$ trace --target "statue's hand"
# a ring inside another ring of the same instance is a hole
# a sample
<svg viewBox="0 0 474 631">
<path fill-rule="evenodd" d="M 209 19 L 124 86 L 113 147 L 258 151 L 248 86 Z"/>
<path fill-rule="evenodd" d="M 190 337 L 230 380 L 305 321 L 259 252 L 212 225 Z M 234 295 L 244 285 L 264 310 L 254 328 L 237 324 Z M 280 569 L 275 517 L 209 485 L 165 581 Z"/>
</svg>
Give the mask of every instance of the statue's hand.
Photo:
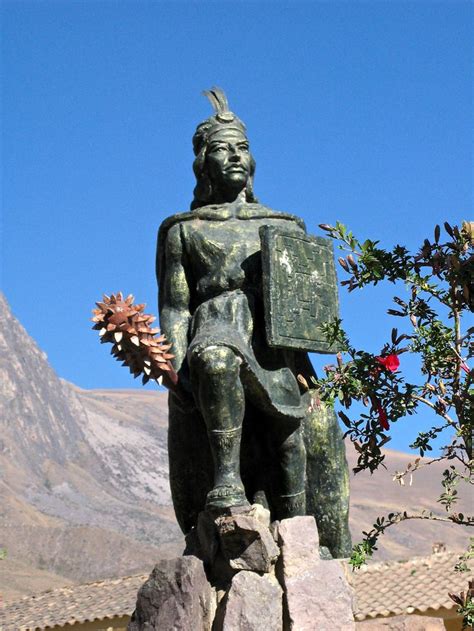
<svg viewBox="0 0 474 631">
<path fill-rule="evenodd" d="M 173 388 L 173 392 L 181 399 L 185 400 L 193 398 L 192 391 L 192 387 L 189 375 L 189 370 L 186 364 L 177 371 L 178 377 L 177 383 Z"/>
<path fill-rule="evenodd" d="M 194 398 L 192 390 L 192 386 L 189 377 L 188 370 L 182 369 L 178 373 L 178 380 L 176 385 L 171 389 L 176 401 L 177 398 L 179 407 L 182 408 L 183 412 L 189 413 L 196 408 L 196 404 Z"/>
<path fill-rule="evenodd" d="M 178 374 L 178 385 L 182 391 L 189 395 L 192 394 L 192 388 L 190 380 L 188 371 L 182 368 Z"/>
</svg>

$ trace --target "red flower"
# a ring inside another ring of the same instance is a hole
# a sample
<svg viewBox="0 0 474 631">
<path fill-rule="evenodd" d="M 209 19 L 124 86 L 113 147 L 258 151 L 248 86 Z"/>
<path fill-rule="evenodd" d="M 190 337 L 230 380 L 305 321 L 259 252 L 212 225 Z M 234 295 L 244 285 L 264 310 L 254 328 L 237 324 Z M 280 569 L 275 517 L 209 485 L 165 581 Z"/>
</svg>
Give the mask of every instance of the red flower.
<svg viewBox="0 0 474 631">
<path fill-rule="evenodd" d="M 387 415 L 384 409 L 379 402 L 376 405 L 376 409 L 381 427 L 385 430 L 388 431 L 390 427 L 387 419 Z"/>
<path fill-rule="evenodd" d="M 377 361 L 384 366 L 385 369 L 391 372 L 395 372 L 399 369 L 400 362 L 397 354 L 391 354 L 385 357 L 379 356 L 375 357 Z"/>
</svg>

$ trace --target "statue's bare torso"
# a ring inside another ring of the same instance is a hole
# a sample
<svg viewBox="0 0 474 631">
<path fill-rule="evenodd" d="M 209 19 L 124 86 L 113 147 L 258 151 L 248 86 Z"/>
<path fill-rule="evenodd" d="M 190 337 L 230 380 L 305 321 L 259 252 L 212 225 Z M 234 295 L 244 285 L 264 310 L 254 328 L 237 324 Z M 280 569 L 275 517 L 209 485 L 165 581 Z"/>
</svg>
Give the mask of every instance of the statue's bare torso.
<svg viewBox="0 0 474 631">
<path fill-rule="evenodd" d="M 261 296 L 261 266 L 260 253 L 261 249 L 259 229 L 266 225 L 288 225 L 287 221 L 278 218 L 270 222 L 266 219 L 246 219 L 232 218 L 221 222 L 198 220 L 188 222 L 182 226 L 182 235 L 185 255 L 192 263 L 191 272 L 195 305 L 223 292 L 239 289 L 251 291 Z M 302 230 L 296 225 L 295 230 Z"/>
</svg>

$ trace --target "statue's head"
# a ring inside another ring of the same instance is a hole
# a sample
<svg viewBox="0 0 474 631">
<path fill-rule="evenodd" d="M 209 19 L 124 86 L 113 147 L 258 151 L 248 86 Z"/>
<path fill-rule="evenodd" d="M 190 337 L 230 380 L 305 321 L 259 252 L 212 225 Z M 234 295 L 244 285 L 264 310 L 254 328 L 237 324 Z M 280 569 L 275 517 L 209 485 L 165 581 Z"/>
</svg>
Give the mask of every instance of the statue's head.
<svg viewBox="0 0 474 631">
<path fill-rule="evenodd" d="M 250 153 L 245 125 L 238 117 L 229 110 L 227 100 L 223 91 L 217 87 L 203 93 L 209 98 L 215 110 L 215 114 L 199 124 L 193 137 L 193 146 L 195 157 L 193 168 L 197 182 L 191 207 L 193 209 L 210 204 L 226 201 L 233 201 L 241 193 L 245 191 L 246 202 L 257 202 L 253 192 L 253 177 L 255 170 L 255 162 Z"/>
</svg>

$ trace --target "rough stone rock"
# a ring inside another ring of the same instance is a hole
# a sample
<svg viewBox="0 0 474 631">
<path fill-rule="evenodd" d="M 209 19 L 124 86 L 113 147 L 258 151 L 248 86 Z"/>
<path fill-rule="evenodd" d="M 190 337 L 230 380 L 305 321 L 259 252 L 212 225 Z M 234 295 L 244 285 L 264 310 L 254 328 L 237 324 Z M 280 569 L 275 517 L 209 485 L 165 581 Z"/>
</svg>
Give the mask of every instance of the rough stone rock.
<svg viewBox="0 0 474 631">
<path fill-rule="evenodd" d="M 442 618 L 438 618 L 418 615 L 405 615 L 403 616 L 393 616 L 383 619 L 379 618 L 371 620 L 362 621 L 356 623 L 356 631 L 445 631 L 446 627 Z"/>
<path fill-rule="evenodd" d="M 235 515 L 237 516 L 221 517 L 216 520 L 220 541 L 220 546 L 223 556 L 228 562 L 231 568 L 239 570 L 249 570 L 257 572 L 269 572 L 279 555 L 279 549 L 274 541 L 269 528 L 254 517 L 243 515 Z"/>
<path fill-rule="evenodd" d="M 197 537 L 199 544 L 199 557 L 202 558 L 205 563 L 209 565 L 213 564 L 219 549 L 219 538 L 217 528 L 215 523 L 215 519 L 210 513 L 203 511 L 198 515 L 197 529 Z"/>
<path fill-rule="evenodd" d="M 261 631 L 264 627 L 266 631 L 283 631 L 282 589 L 275 578 L 269 575 L 261 576 L 253 572 L 241 571 L 234 578 L 226 599 L 222 603 L 222 608 L 216 619 L 215 630 L 220 631 Z"/>
<path fill-rule="evenodd" d="M 169 560 L 163 560 L 156 565 L 147 581 L 143 584 L 138 593 L 136 607 L 128 627 L 128 631 L 187 631 L 194 629 L 201 631 L 210 631 L 216 608 L 215 594 L 206 577 L 202 561 L 192 555 Z"/>
<path fill-rule="evenodd" d="M 289 579 L 294 576 L 298 576 L 305 572 L 318 566 L 320 562 L 319 555 L 319 539 L 315 519 L 311 516 L 300 516 L 282 520 L 278 526 L 278 539 L 282 554 L 282 563 L 285 578 Z"/>
<path fill-rule="evenodd" d="M 219 524 L 223 522 L 223 518 L 234 518 L 240 516 L 248 517 L 255 520 L 265 528 L 270 529 L 270 511 L 259 504 L 255 504 L 250 507 L 231 507 L 221 510 L 209 510 L 203 511 L 198 515 L 197 526 L 186 537 L 186 546 L 184 554 L 189 554 L 197 556 L 203 560 L 208 566 L 212 566 L 216 562 L 216 558 L 219 552 L 220 536 L 219 532 L 220 528 Z"/>
<path fill-rule="evenodd" d="M 279 526 L 279 541 L 281 549 L 281 559 L 277 568 L 277 572 L 284 589 L 284 631 L 333 631 L 340 630 L 349 631 L 355 629 L 352 604 L 352 591 L 345 576 L 342 566 L 338 560 L 326 561 L 321 560 L 319 554 L 319 541 L 315 522 L 312 517 L 296 517 L 282 520 Z"/>
<path fill-rule="evenodd" d="M 270 524 L 270 531 L 275 542 L 278 544 L 279 539 L 278 538 L 278 530 L 280 522 L 281 521 L 276 520 Z"/>
<path fill-rule="evenodd" d="M 270 527 L 271 520 L 270 517 L 270 511 L 266 508 L 260 504 L 253 504 L 248 514 L 248 516 L 256 519 L 269 529 Z"/>
</svg>

